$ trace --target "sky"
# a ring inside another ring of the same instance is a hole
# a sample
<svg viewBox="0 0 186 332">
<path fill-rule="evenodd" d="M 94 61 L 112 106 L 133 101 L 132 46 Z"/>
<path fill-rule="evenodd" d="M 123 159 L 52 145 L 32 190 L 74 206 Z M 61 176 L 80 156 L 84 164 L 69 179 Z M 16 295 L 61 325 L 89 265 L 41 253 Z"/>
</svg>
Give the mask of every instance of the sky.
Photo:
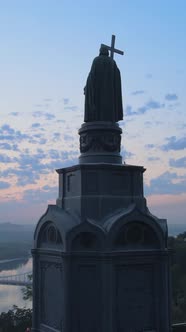
<svg viewBox="0 0 186 332">
<path fill-rule="evenodd" d="M 146 170 L 144 177 L 144 190 L 149 210 L 159 218 L 167 218 L 168 223 L 186 224 L 186 59 L 186 1 L 158 0 L 154 1 L 144 0 L 85 0 L 74 1 L 70 0 L 0 0 L 0 43 L 1 47 L 0 58 L 0 165 L 0 222 L 35 223 L 46 210 L 48 204 L 55 204 L 58 194 L 58 176 L 54 170 L 78 163 L 79 149 L 78 130 L 83 122 L 84 106 L 83 89 L 94 58 L 98 53 L 101 43 L 110 44 L 112 34 L 116 35 L 116 48 L 124 51 L 124 56 L 115 54 L 115 60 L 121 72 L 124 115 L 124 119 L 119 123 L 123 131 L 122 142 L 122 158 L 128 164 L 145 166 Z"/>
</svg>

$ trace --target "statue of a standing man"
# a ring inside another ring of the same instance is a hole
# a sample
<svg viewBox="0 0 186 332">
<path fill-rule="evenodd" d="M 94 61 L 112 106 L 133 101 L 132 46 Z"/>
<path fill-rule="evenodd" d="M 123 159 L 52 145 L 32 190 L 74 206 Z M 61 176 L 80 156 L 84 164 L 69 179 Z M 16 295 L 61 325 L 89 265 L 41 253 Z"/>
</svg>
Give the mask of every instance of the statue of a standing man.
<svg viewBox="0 0 186 332">
<path fill-rule="evenodd" d="M 100 49 L 100 54 L 93 61 L 92 65 L 91 70 L 88 76 L 85 88 L 85 115 L 84 122 L 99 121 L 106 121 L 117 122 L 123 119 L 122 95 L 121 88 L 121 83 L 120 72 L 113 58 L 109 56 L 108 46 L 102 45 Z"/>
</svg>

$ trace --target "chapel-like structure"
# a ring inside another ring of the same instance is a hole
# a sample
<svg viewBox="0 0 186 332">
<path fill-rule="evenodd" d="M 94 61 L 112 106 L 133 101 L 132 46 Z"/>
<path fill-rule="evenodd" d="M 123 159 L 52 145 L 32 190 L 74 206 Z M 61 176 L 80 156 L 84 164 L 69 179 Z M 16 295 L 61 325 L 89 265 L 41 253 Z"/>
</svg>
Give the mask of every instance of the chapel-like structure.
<svg viewBox="0 0 186 332">
<path fill-rule="evenodd" d="M 143 174 L 145 170 L 143 166 L 134 166 L 123 163 L 120 153 L 121 129 L 110 110 L 110 119 L 107 112 L 108 103 L 106 89 L 113 94 L 110 99 L 111 106 L 116 109 L 120 117 L 122 113 L 122 100 L 116 100 L 115 96 L 116 92 L 110 91 L 112 85 L 118 92 L 120 81 L 119 74 L 113 56 L 114 50 L 114 36 L 111 47 L 103 45 L 98 58 L 91 69 L 85 89 L 86 118 L 79 131 L 80 139 L 80 151 L 79 164 L 57 170 L 59 178 L 59 194 L 56 205 L 49 205 L 45 213 L 40 219 L 35 230 L 33 254 L 33 323 L 32 332 L 171 332 L 170 305 L 170 257 L 167 245 L 167 223 L 165 219 L 159 219 L 149 212 L 143 192 Z M 101 65 L 101 85 L 94 86 L 99 79 Z M 103 46 L 110 50 L 111 56 L 103 50 Z M 108 81 L 108 77 L 113 80 L 113 85 Z M 102 115 L 97 112 L 99 106 Z M 116 98 L 121 98 L 119 92 Z"/>
</svg>

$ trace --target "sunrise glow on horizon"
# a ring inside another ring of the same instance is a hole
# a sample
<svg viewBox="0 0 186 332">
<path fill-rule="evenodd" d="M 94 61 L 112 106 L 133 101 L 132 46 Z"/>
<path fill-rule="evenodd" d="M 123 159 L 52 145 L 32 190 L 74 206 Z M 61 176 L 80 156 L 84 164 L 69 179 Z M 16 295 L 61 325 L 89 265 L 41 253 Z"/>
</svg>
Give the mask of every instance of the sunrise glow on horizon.
<svg viewBox="0 0 186 332">
<path fill-rule="evenodd" d="M 0 222 L 35 223 L 46 210 L 49 203 L 55 204 L 58 193 L 58 177 L 55 169 L 64 167 L 78 163 L 79 149 L 78 130 L 83 122 L 84 104 L 83 88 L 94 57 L 98 55 L 100 43 L 110 44 L 112 34 L 116 34 L 116 48 L 123 50 L 125 56 L 115 55 L 115 60 L 121 72 L 123 95 L 124 117 L 120 124 L 123 131 L 122 140 L 122 158 L 127 164 L 142 165 L 147 169 L 144 175 L 144 191 L 150 211 L 160 218 L 167 218 L 168 223 L 185 224 L 186 206 L 186 96 L 185 92 L 186 80 L 186 43 L 185 39 L 186 23 L 186 4 L 183 0 L 150 2 L 146 0 L 136 1 L 89 1 L 81 0 L 77 2 L 44 0 L 38 1 L 8 0 L 1 5 L 0 15 L 1 37 L 0 69 L 1 73 L 0 87 L 1 91 L 0 106 L 1 121 L 0 130 L 0 216 Z"/>
</svg>

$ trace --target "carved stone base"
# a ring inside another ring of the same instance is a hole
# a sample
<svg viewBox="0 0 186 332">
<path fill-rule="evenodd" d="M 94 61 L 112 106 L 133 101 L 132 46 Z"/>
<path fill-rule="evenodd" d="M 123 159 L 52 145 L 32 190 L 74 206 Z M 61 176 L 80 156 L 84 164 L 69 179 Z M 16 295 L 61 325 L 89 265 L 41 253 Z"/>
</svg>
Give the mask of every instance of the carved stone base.
<svg viewBox="0 0 186 332">
<path fill-rule="evenodd" d="M 122 158 L 120 154 L 120 150 L 121 136 L 122 131 L 117 123 L 108 122 L 104 122 L 100 121 L 101 122 L 92 122 L 84 123 L 79 130 L 80 140 L 80 150 L 81 154 L 79 158 L 80 163 L 111 163 L 122 164 Z"/>
</svg>

